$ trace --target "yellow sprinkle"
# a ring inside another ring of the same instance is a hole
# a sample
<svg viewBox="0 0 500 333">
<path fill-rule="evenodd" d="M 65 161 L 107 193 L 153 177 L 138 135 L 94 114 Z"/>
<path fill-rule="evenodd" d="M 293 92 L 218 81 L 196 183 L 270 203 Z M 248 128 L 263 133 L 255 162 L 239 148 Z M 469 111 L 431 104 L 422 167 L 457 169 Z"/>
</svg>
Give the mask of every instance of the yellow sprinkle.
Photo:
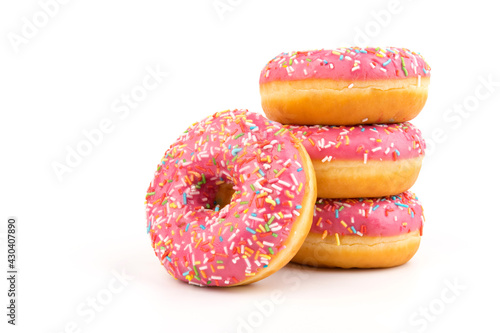
<svg viewBox="0 0 500 333">
<path fill-rule="evenodd" d="M 346 229 L 347 227 L 347 225 L 343 220 L 339 222 L 342 224 Z"/>
<path fill-rule="evenodd" d="M 338 233 L 335 233 L 336 241 L 338 247 L 340 244 L 339 236 Z"/>
<path fill-rule="evenodd" d="M 303 183 L 300 183 L 299 186 L 298 191 L 301 192 L 303 185 Z"/>
</svg>

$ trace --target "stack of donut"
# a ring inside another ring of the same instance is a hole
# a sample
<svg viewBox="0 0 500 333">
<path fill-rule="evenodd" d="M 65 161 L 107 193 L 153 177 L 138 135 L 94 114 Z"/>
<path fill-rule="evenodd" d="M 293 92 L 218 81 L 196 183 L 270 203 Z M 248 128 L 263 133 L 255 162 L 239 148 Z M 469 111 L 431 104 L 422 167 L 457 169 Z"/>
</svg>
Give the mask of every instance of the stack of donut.
<svg viewBox="0 0 500 333">
<path fill-rule="evenodd" d="M 311 158 L 317 181 L 317 198 L 311 229 L 304 243 L 292 260 L 297 263 L 323 267 L 362 268 L 391 267 L 406 263 L 416 252 L 419 246 L 424 220 L 422 207 L 415 195 L 408 191 L 417 179 L 424 154 L 425 144 L 418 129 L 408 121 L 417 116 L 426 102 L 431 69 L 419 54 L 403 48 L 352 48 L 283 53 L 269 61 L 260 74 L 260 88 L 263 109 L 269 119 L 282 123 L 303 145 Z"/>
<path fill-rule="evenodd" d="M 315 266 L 351 268 L 390 267 L 406 263 L 418 249 L 424 219 L 421 205 L 415 195 L 408 191 L 417 178 L 424 154 L 425 144 L 418 129 L 408 122 L 419 113 L 426 101 L 431 69 L 419 54 L 400 48 L 355 48 L 284 53 L 271 60 L 262 71 L 260 81 L 262 105 L 267 117 L 244 110 L 228 110 L 216 113 L 190 126 L 166 151 L 156 169 L 145 196 L 147 229 L 154 252 L 168 273 L 178 280 L 196 285 L 228 287 L 252 283 L 271 275 L 290 261 Z"/>
</svg>

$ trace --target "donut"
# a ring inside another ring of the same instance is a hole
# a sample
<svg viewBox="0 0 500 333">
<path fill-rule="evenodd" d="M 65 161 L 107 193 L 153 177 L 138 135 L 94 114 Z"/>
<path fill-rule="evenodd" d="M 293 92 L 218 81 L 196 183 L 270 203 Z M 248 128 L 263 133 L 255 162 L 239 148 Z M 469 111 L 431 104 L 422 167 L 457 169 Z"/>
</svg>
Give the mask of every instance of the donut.
<svg viewBox="0 0 500 333">
<path fill-rule="evenodd" d="M 285 126 L 301 141 L 312 160 L 316 174 L 318 198 L 343 198 L 376 197 L 397 194 L 408 190 L 415 182 L 419 173 L 424 155 L 425 143 L 419 130 L 409 122 L 404 123 L 345 126 Z"/>
<path fill-rule="evenodd" d="M 367 198 L 347 199 L 318 199 L 316 204 L 312 227 L 303 245 L 292 261 L 297 263 L 320 267 L 361 268 L 377 268 L 398 266 L 405 263 L 411 259 L 418 249 L 423 227 L 424 219 L 422 206 L 413 193 L 407 191 L 398 195 L 371 199 Z"/>
<path fill-rule="evenodd" d="M 392 123 L 403 122 L 413 119 L 422 109 L 427 99 L 430 74 L 430 68 L 421 55 L 407 49 L 391 47 L 385 48 L 369 48 L 350 47 L 331 50 L 319 50 L 300 52 L 283 53 L 270 60 L 261 72 L 259 81 L 263 110 L 268 118 L 284 124 L 309 125 L 350 125 L 366 123 Z"/>
<path fill-rule="evenodd" d="M 262 115 L 241 110 L 227 110 L 210 116 L 188 128 L 168 149 L 157 168 L 146 194 L 146 208 L 147 228 L 155 254 L 169 274 L 178 280 L 200 286 L 217 286 L 226 287 L 252 283 L 269 276 L 290 261 L 302 244 L 310 229 L 316 196 L 316 182 L 313 168 L 306 151 L 297 139 L 278 123 L 268 120 Z"/>
</svg>

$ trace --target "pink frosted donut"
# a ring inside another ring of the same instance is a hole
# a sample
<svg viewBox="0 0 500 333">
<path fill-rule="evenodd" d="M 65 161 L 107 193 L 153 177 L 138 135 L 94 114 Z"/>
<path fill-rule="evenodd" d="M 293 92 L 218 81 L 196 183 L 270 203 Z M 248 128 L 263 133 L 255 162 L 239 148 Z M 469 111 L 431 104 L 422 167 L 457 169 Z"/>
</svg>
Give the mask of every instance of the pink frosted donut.
<svg viewBox="0 0 500 333">
<path fill-rule="evenodd" d="M 302 145 L 283 126 L 255 113 L 250 113 L 245 110 L 227 110 L 213 115 L 193 125 L 170 146 L 158 166 L 146 196 L 147 226 L 155 253 L 170 275 L 182 281 L 203 286 L 231 286 L 251 283 L 270 275 L 287 263 L 299 249 L 309 230 L 316 196 L 316 186 L 313 168 L 309 158 Z"/>
<path fill-rule="evenodd" d="M 377 197 L 401 193 L 409 189 L 415 182 L 418 176 L 424 155 L 425 143 L 419 130 L 409 122 L 404 123 L 345 126 L 286 126 L 302 143 L 310 156 L 316 172 L 318 197 L 323 198 L 342 198 Z"/>
<path fill-rule="evenodd" d="M 430 68 L 421 55 L 404 48 L 372 48 L 349 47 L 330 50 L 323 50 L 283 53 L 269 61 L 261 72 L 260 79 L 260 89 L 263 109 L 268 118 L 286 124 L 315 125 L 350 125 L 364 123 L 393 123 L 411 120 L 420 112 L 426 102 L 430 75 Z"/>
<path fill-rule="evenodd" d="M 301 249 L 294 258 L 293 262 L 319 266 L 348 268 L 355 267 L 361 268 L 390 267 L 400 265 L 411 259 L 418 249 L 422 232 L 424 219 L 422 206 L 413 193 L 407 191 L 397 195 L 371 199 L 365 198 L 332 200 L 334 199 L 318 199 L 315 209 L 312 226 L 309 234 Z"/>
</svg>

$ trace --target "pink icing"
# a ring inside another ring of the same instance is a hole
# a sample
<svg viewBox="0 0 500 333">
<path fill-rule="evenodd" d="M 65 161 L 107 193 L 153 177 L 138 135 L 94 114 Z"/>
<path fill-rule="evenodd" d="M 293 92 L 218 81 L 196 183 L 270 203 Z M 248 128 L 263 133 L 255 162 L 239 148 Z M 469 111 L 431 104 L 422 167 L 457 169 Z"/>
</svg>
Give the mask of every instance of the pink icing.
<svg viewBox="0 0 500 333">
<path fill-rule="evenodd" d="M 287 126 L 302 143 L 309 154 L 312 160 L 320 160 L 324 162 L 335 160 L 357 160 L 361 161 L 376 160 L 393 160 L 413 158 L 424 155 L 425 143 L 419 130 L 409 122 L 404 123 L 344 126 Z"/>
<path fill-rule="evenodd" d="M 323 235 L 323 237 L 339 235 L 378 236 L 392 236 L 409 233 L 418 229 L 422 235 L 423 223 L 424 219 L 422 206 L 414 194 L 409 190 L 398 195 L 376 198 L 344 199 L 318 199 L 316 204 L 311 233 L 318 233 Z"/>
<path fill-rule="evenodd" d="M 261 84 L 273 81 L 281 81 L 311 79 L 355 80 L 400 79 L 411 77 L 430 77 L 430 68 L 421 55 L 406 49 L 390 47 L 386 48 L 375 48 L 371 47 L 365 48 L 353 47 L 351 48 L 340 48 L 332 50 L 319 50 L 299 52 L 282 53 L 270 61 L 261 72 L 260 79 Z"/>
<path fill-rule="evenodd" d="M 193 125 L 170 146 L 157 168 L 146 197 L 147 226 L 155 253 L 169 273 L 177 279 L 197 285 L 232 285 L 247 279 L 267 267 L 277 253 L 283 250 L 284 244 L 297 217 L 301 215 L 306 178 L 298 150 L 294 145 L 297 141 L 281 125 L 255 113 L 250 113 L 245 110 L 228 110 L 213 115 Z M 228 182 L 233 183 L 235 192 L 230 203 L 221 209 L 214 201 L 218 185 Z"/>
</svg>

